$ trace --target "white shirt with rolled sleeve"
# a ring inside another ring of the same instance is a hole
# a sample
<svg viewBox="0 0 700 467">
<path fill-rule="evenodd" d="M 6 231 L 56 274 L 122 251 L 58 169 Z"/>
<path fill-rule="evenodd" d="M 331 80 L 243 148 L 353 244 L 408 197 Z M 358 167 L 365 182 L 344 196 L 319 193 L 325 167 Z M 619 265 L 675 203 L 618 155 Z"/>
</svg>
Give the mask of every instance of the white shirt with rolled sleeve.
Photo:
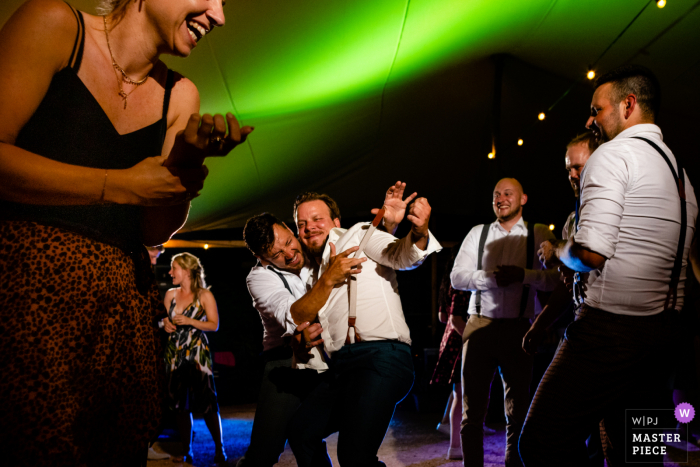
<svg viewBox="0 0 700 467">
<path fill-rule="evenodd" d="M 625 130 L 612 140 L 600 146 L 591 156 L 583 170 L 581 178 L 581 202 L 579 226 L 574 238 L 576 243 L 607 258 L 603 269 L 591 271 L 586 293 L 586 305 L 609 312 L 624 315 L 654 315 L 663 311 L 679 240 L 680 224 L 680 200 L 675 180 L 664 158 L 647 142 L 631 138 L 637 136 L 651 140 L 663 150 L 677 171 L 675 156 L 663 142 L 660 128 L 653 124 L 639 124 Z M 678 291 L 677 309 L 682 308 L 689 248 L 694 235 L 698 207 L 693 188 L 686 174 L 685 185 L 687 212 L 687 227 L 682 268 Z"/>
<path fill-rule="evenodd" d="M 537 298 L 536 290 L 545 291 L 552 291 L 561 280 L 558 270 L 544 270 L 536 255 L 537 250 L 543 241 L 555 239 L 553 235 L 546 225 L 535 224 L 534 230 L 535 240 L 532 265 L 526 268 L 527 244 L 527 228 L 522 218 L 507 232 L 497 220 L 491 224 L 475 226 L 466 237 L 457 256 L 450 276 L 453 288 L 460 290 L 481 291 L 481 315 L 490 318 L 515 318 L 519 316 L 523 285 L 529 285 L 529 298 L 523 317 L 532 318 L 541 311 L 542 306 Z M 525 270 L 523 283 L 512 284 L 506 287 L 498 287 L 494 274 L 497 268 L 502 265 L 522 266 Z M 479 242 L 483 227 L 489 229 L 482 258 L 482 269 L 477 271 L 478 250 Z M 471 294 L 469 306 L 469 314 L 476 314 L 475 294 Z"/>
<path fill-rule="evenodd" d="M 246 278 L 248 290 L 253 300 L 253 305 L 260 314 L 264 330 L 263 339 L 263 347 L 265 351 L 284 345 L 286 337 L 293 335 L 296 329 L 296 325 L 291 316 L 290 311 L 292 304 L 307 292 L 306 286 L 308 270 L 303 268 L 300 275 L 277 269 L 273 271 L 271 266 L 265 267 L 258 261 Z M 284 277 L 291 290 L 286 288 L 278 273 Z"/>
<path fill-rule="evenodd" d="M 406 323 L 401 304 L 395 270 L 409 270 L 418 267 L 430 253 L 441 251 L 441 247 L 431 232 L 426 250 L 422 250 L 415 246 L 408 237 L 399 239 L 385 232 L 375 231 L 365 248 L 362 257 L 367 257 L 368 261 L 362 263 L 362 272 L 357 275 L 357 290 L 356 329 L 363 342 L 386 340 L 395 340 L 411 345 L 410 332 Z M 344 345 L 348 330 L 349 301 L 347 283 L 333 290 L 327 302 L 318 313 L 319 321 L 323 329 L 322 336 L 327 354 L 331 355 Z M 334 244 L 338 253 L 359 245 L 370 223 L 359 223 L 347 230 L 339 228 L 332 229 L 324 250 L 318 276 L 328 267 L 330 255 L 330 243 Z M 311 276 L 310 281 L 318 279 Z"/>
</svg>

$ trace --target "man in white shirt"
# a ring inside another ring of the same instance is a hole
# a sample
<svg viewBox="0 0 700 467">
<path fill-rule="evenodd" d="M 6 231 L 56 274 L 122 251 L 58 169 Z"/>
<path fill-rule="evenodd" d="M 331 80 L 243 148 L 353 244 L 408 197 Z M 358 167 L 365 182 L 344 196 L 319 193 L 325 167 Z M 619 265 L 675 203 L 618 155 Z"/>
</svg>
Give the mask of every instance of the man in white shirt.
<svg viewBox="0 0 700 467">
<path fill-rule="evenodd" d="M 298 240 L 285 224 L 271 214 L 263 213 L 248 220 L 243 232 L 245 243 L 258 260 L 247 277 L 247 285 L 256 309 L 260 314 L 264 328 L 262 357 L 266 364 L 256 410 L 250 444 L 244 458 L 239 461 L 238 467 L 271 467 L 276 464 L 285 446 L 287 438 L 286 432 L 288 423 L 306 393 L 320 381 L 315 370 L 292 370 L 292 348 L 288 345 L 291 337 L 296 331 L 306 329 L 310 323 L 304 323 L 298 327 L 291 318 L 290 309 L 293 303 L 302 298 L 314 299 L 319 290 L 307 291 L 306 281 L 309 269 L 305 268 L 306 260 Z M 361 263 L 360 259 L 347 258 L 357 249 L 349 249 L 336 257 L 322 277 L 331 287 L 345 281 L 349 275 L 358 273 L 356 267 Z M 328 460 L 324 445 L 319 447 L 317 465 L 327 465 Z M 320 332 L 320 325 L 310 326 L 310 337 L 315 338 Z M 312 349 L 312 359 L 321 360 L 321 356 L 317 349 Z M 323 362 L 319 360 L 317 368 L 328 368 Z M 325 301 L 327 296 L 319 298 Z"/>
<path fill-rule="evenodd" d="M 574 271 L 590 273 L 584 305 L 576 320 L 567 329 L 566 336 L 536 393 L 521 437 L 520 450 L 525 466 L 561 466 L 563 458 L 571 466 L 585 465 L 585 432 L 590 423 L 604 418 L 606 431 L 613 448 L 606 453 L 613 466 L 630 461 L 642 461 L 662 465 L 662 456 L 625 459 L 625 448 L 630 442 L 625 436 L 625 409 L 661 408 L 666 406 L 661 398 L 670 397 L 666 383 L 674 362 L 673 351 L 678 334 L 679 311 L 683 304 L 687 257 L 694 231 L 698 208 L 693 189 L 675 157 L 663 142 L 661 130 L 654 124 L 659 107 L 660 91 L 657 80 L 647 68 L 629 65 L 618 68 L 600 77 L 592 101 L 587 127 L 598 133 L 604 143 L 591 156 L 582 174 L 580 218 L 577 233 L 566 242 L 544 243 L 539 253 L 542 261 L 554 267 L 559 261 Z"/>
<path fill-rule="evenodd" d="M 534 354 L 543 341 L 548 329 L 556 322 L 558 334 L 562 334 L 562 325 L 568 325 L 571 319 L 568 315 L 563 321 L 559 319 L 569 310 L 574 309 L 574 314 L 578 313 L 585 297 L 585 288 L 588 274 L 583 273 L 578 276 L 575 289 L 570 292 L 568 288 L 574 285 L 561 282 L 557 287 L 523 339 L 523 349 L 530 354 Z M 591 131 L 587 131 L 573 138 L 566 147 L 565 166 L 576 201 L 575 210 L 570 213 L 562 230 L 562 238 L 566 240 L 574 236 L 578 222 L 579 211 L 580 181 L 581 173 L 591 155 L 598 147 L 600 143 L 596 134 Z M 601 443 L 599 420 L 590 425 L 590 435 L 586 442 L 589 461 L 588 467 L 604 467 L 604 458 Z M 565 266 L 559 266 L 563 270 Z"/>
<path fill-rule="evenodd" d="M 544 271 L 534 255 L 535 245 L 554 237 L 548 227 L 540 224 L 526 225 L 522 217 L 522 207 L 528 201 L 519 182 L 511 177 L 498 181 L 493 194 L 493 207 L 497 220 L 491 224 L 475 226 L 466 237 L 457 256 L 450 276 L 453 288 L 472 291 L 469 307 L 469 318 L 465 328 L 462 367 L 463 394 L 462 447 L 465 467 L 483 466 L 483 423 L 487 412 L 491 383 L 497 369 L 503 379 L 507 438 L 505 457 L 505 467 L 521 466 L 517 449 L 517 442 L 530 400 L 529 388 L 532 375 L 532 357 L 525 353 L 521 347 L 523 338 L 530 326 L 530 321 L 542 307 L 537 296 L 537 291 L 552 291 L 559 282 L 559 273 L 555 271 Z"/>
<path fill-rule="evenodd" d="M 338 430 L 338 459 L 342 467 L 369 467 L 384 464 L 378 461 L 377 453 L 392 417 L 396 405 L 410 390 L 414 378 L 410 344 L 410 334 L 403 315 L 395 271 L 412 269 L 420 265 L 430 253 L 439 251 L 441 246 L 428 230 L 430 207 L 425 198 L 418 198 L 411 206 L 407 217 L 412 225 L 411 232 L 401 240 L 386 232 L 376 231 L 365 247 L 361 274 L 357 275 L 357 308 L 354 328 L 359 339 L 356 343 L 347 343 L 349 307 L 347 283 L 333 289 L 326 303 L 295 303 L 290 311 L 296 323 L 313 321 L 317 317 L 321 324 L 325 351 L 331 358 L 329 378 L 306 399 L 290 424 L 290 444 L 300 467 L 312 465 L 319 443 L 330 434 Z M 303 193 L 296 200 L 294 212 L 300 239 L 312 261 L 311 277 L 315 288 L 322 281 L 313 279 L 323 274 L 334 251 L 359 245 L 368 227 L 368 223 L 360 223 L 347 230 L 340 228 L 340 215 L 336 202 L 326 195 Z M 416 194 L 404 201 L 402 196 L 405 184 L 398 183 L 387 192 L 385 222 L 386 231 L 393 232 L 405 213 L 406 205 Z"/>
<path fill-rule="evenodd" d="M 537 317 L 523 340 L 523 349 L 530 354 L 534 354 L 546 335 L 546 330 L 551 326 L 569 309 L 574 295 L 574 307 L 577 312 L 583 302 L 586 281 L 588 274 L 580 274 L 581 280 L 577 285 L 577 289 L 570 293 L 564 283 L 559 284 L 550 297 L 547 304 L 543 307 L 542 311 Z M 562 239 L 567 240 L 575 234 L 578 221 L 579 212 L 580 179 L 581 173 L 591 155 L 599 147 L 599 139 L 595 133 L 588 131 L 575 137 L 566 147 L 565 166 L 576 201 L 575 210 L 570 213 L 562 229 Z"/>
</svg>

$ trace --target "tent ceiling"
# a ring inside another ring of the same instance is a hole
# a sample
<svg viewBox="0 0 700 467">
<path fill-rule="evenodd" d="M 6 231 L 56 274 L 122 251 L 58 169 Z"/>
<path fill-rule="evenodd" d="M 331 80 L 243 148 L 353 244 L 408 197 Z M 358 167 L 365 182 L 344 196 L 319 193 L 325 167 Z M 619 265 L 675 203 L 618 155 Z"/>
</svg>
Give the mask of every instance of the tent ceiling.
<svg viewBox="0 0 700 467">
<path fill-rule="evenodd" d="M 561 167 L 562 145 L 584 127 L 590 93 L 589 83 L 581 83 L 555 110 L 556 123 L 548 119 L 535 129 L 531 124 L 536 113 L 550 106 L 593 63 L 645 4 L 648 0 L 526 0 L 357 0 L 311 1 L 233 0 L 226 6 L 227 24 L 202 41 L 189 59 L 166 58 L 167 64 L 192 79 L 200 90 L 203 113 L 234 111 L 241 121 L 257 128 L 246 144 L 225 158 L 207 161 L 211 172 L 202 195 L 195 200 L 186 230 L 240 227 L 251 214 L 267 209 L 289 219 L 291 202 L 298 191 L 314 189 L 337 196 L 345 213 L 363 214 L 380 202 L 384 188 L 397 179 L 405 179 L 429 198 L 437 211 L 461 214 L 488 213 L 493 180 L 505 173 L 519 173 L 534 183 L 542 174 L 529 169 L 547 163 L 546 178 L 557 177 L 547 188 L 569 196 Z M 700 99 L 691 85 L 700 81 L 700 0 L 670 0 L 663 10 L 652 3 L 597 65 L 599 72 L 627 62 L 647 65 L 657 73 L 664 88 L 664 110 L 683 144 L 683 129 L 699 124 L 696 112 Z M 504 142 L 525 135 L 540 148 L 522 152 L 525 162 L 509 147 L 494 162 L 484 158 L 490 147 L 494 54 L 508 54 L 503 80 L 502 131 Z M 0 24 L 5 21 L 22 0 L 4 0 L 0 6 Z M 93 0 L 72 0 L 74 5 L 88 12 L 94 11 Z"/>
</svg>

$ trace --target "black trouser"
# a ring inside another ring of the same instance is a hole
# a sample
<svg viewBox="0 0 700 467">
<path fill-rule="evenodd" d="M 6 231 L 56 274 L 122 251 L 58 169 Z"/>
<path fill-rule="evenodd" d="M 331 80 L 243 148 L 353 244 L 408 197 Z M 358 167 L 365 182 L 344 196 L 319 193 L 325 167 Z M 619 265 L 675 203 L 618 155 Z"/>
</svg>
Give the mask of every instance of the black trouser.
<svg viewBox="0 0 700 467">
<path fill-rule="evenodd" d="M 280 456 L 284 450 L 287 439 L 287 425 L 307 394 L 319 383 L 319 374 L 314 370 L 296 370 L 291 368 L 292 358 L 284 348 L 277 348 L 264 353 L 263 357 L 266 362 L 251 435 L 251 441 L 242 464 L 247 467 L 270 467 L 278 462 Z M 319 448 L 319 456 L 323 455 L 327 457 L 324 445 Z"/>
<path fill-rule="evenodd" d="M 679 325 L 679 315 L 674 309 L 652 316 L 634 316 L 618 315 L 584 306 L 580 316 L 567 328 L 565 337 L 538 388 L 531 405 L 520 439 L 520 453 L 525 466 L 545 467 L 566 465 L 572 467 L 587 466 L 589 462 L 584 439 L 590 434 L 592 424 L 604 419 L 608 437 L 614 449 L 608 451 L 611 466 L 625 465 L 625 409 L 655 409 L 671 407 L 669 382 Z"/>
</svg>

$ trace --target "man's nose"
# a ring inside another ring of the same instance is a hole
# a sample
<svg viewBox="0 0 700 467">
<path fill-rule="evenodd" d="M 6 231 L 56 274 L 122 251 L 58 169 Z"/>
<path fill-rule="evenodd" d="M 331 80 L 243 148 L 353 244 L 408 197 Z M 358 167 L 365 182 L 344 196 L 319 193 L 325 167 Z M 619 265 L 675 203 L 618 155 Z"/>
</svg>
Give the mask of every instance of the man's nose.
<svg viewBox="0 0 700 467">
<path fill-rule="evenodd" d="M 589 117 L 586 123 L 585 127 L 590 130 L 593 124 L 594 124 L 595 119 L 592 115 L 591 117 Z"/>
</svg>

